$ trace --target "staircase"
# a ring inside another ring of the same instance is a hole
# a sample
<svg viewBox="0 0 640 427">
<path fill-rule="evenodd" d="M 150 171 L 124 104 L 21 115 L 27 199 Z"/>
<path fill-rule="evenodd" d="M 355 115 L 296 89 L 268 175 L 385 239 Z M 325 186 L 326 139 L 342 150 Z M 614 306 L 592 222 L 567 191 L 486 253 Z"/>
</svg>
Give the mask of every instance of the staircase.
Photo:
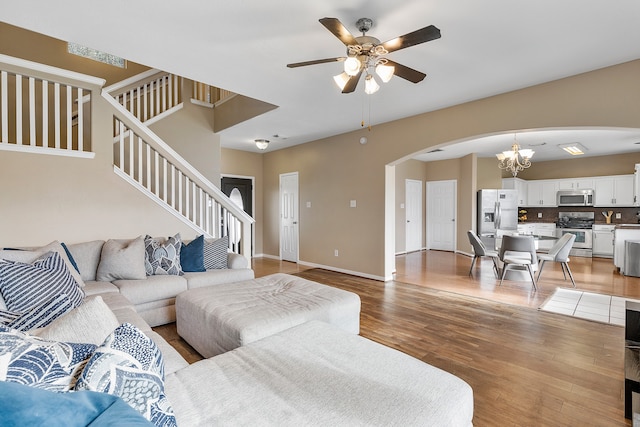
<svg viewBox="0 0 640 427">
<path fill-rule="evenodd" d="M 181 156 L 149 129 L 148 125 L 182 108 L 182 78 L 168 73 L 152 70 L 104 89 L 104 80 L 0 54 L 0 149 L 90 158 L 94 156 L 90 144 L 91 98 L 99 95 L 108 105 L 113 118 L 113 167 L 116 174 L 194 230 L 208 237 L 229 236 L 230 250 L 251 257 L 251 227 L 254 220 L 241 209 Z"/>
</svg>

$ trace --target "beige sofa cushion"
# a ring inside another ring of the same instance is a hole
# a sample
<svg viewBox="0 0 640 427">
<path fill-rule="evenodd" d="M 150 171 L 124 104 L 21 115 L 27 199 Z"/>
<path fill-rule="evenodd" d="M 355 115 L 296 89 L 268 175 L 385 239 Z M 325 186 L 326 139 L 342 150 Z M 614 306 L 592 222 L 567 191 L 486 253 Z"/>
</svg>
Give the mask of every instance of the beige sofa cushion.
<svg viewBox="0 0 640 427">
<path fill-rule="evenodd" d="M 77 265 L 83 280 L 88 281 L 96 281 L 96 273 L 100 260 L 102 248 L 105 242 L 102 239 L 93 241 L 67 245 L 67 247 Z"/>
<path fill-rule="evenodd" d="M 100 345 L 111 332 L 120 324 L 114 314 L 105 303 L 100 296 L 86 298 L 81 305 L 68 313 L 56 319 L 52 323 L 38 331 L 37 335 L 44 339 L 51 341 L 57 341 L 81 343 L 88 343 Z"/>
<path fill-rule="evenodd" d="M 145 260 L 145 251 L 144 238 L 141 236 L 132 240 L 119 240 L 111 239 L 104 243 L 101 253 L 100 262 L 97 269 L 96 278 L 97 281 L 111 281 L 121 279 L 129 280 L 138 279 L 136 280 L 146 279 Z"/>
<path fill-rule="evenodd" d="M 218 269 L 214 270 L 208 270 L 204 272 L 191 273 L 184 273 L 183 277 L 187 280 L 189 289 L 200 288 L 215 285 L 237 282 L 254 279 L 255 275 L 253 269 Z"/>
<path fill-rule="evenodd" d="M 187 280 L 182 276 L 156 275 L 158 276 L 150 276 L 145 280 L 116 280 L 112 283 L 119 288 L 121 294 L 135 305 L 169 298 L 173 298 L 180 293 L 187 289 Z"/>
</svg>

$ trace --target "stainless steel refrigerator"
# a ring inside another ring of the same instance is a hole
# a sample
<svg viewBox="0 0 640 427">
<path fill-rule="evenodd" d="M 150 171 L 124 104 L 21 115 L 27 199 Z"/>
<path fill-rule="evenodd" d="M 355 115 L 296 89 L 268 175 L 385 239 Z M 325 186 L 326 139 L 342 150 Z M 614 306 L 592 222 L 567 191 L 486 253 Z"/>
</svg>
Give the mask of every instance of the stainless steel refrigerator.
<svg viewBox="0 0 640 427">
<path fill-rule="evenodd" d="M 496 248 L 496 237 L 503 234 L 517 231 L 518 215 L 518 199 L 517 190 L 511 189 L 484 189 L 477 192 L 477 233 L 487 248 L 492 249 Z"/>
</svg>

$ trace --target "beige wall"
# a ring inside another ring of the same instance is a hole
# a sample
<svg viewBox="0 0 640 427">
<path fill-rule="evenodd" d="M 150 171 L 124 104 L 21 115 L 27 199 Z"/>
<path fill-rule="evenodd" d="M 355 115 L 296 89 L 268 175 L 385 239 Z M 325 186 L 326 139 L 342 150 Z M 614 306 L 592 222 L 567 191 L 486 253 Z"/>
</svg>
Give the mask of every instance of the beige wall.
<svg viewBox="0 0 640 427">
<path fill-rule="evenodd" d="M 254 246 L 254 251 L 257 256 L 264 254 L 263 245 L 263 211 L 264 201 L 263 156 L 262 154 L 222 148 L 221 151 L 221 174 L 254 178 L 254 192 L 255 200 L 253 217 L 256 221 L 254 225 L 254 233 L 255 237 Z"/>
<path fill-rule="evenodd" d="M 121 238 L 132 238 L 140 235 L 167 236 L 180 232 L 184 238 L 192 239 L 196 235 L 194 231 L 139 192 L 113 172 L 113 140 L 109 136 L 112 131 L 112 122 L 108 113 L 107 102 L 94 95 L 93 106 L 94 159 L 86 159 L 0 151 L 0 180 L 3 184 L 0 191 L 0 246 L 43 245 L 55 240 L 73 243 L 96 239 Z"/>
<path fill-rule="evenodd" d="M 213 115 L 211 109 L 192 104 L 189 100 L 185 100 L 183 108 L 167 117 L 153 124 L 149 128 L 167 143 L 216 186 L 220 188 L 220 137 L 213 132 Z M 187 94 L 191 93 L 191 81 L 184 79 L 183 93 Z"/>
<path fill-rule="evenodd" d="M 385 268 L 384 252 L 385 164 L 398 164 L 418 152 L 469 138 L 507 131 L 580 126 L 640 127 L 640 80 L 640 60 L 615 66 L 429 113 L 375 126 L 367 134 L 368 144 L 358 146 L 357 142 L 363 131 L 348 133 L 287 149 L 265 154 L 265 192 L 264 243 L 265 253 L 278 254 L 278 174 L 291 171 L 300 171 L 300 197 L 301 207 L 309 199 L 314 202 L 312 209 L 301 208 L 300 259 L 304 261 L 360 272 L 375 276 L 389 278 L 392 273 Z M 435 166 L 430 179 L 458 179 L 458 209 L 467 211 L 459 217 L 457 226 L 458 246 L 466 245 L 466 230 L 472 228 L 475 213 L 472 206 L 479 179 L 483 186 L 488 181 L 478 172 L 491 170 L 483 162 L 479 168 L 473 157 L 449 162 L 450 167 Z M 344 257 L 333 258 L 333 248 L 348 247 Z M 348 201 L 351 197 L 358 200 L 358 209 L 348 209 Z M 392 241 L 386 244 L 396 245 L 395 232 Z"/>
</svg>

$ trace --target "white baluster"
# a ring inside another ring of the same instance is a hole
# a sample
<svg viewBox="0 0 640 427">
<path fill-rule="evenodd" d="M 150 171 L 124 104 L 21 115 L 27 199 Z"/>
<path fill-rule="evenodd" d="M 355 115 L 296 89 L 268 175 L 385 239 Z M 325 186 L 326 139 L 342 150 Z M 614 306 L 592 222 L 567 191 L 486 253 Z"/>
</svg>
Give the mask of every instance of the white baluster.
<svg viewBox="0 0 640 427">
<path fill-rule="evenodd" d="M 134 179 L 135 160 L 134 162 L 135 144 L 135 134 L 130 128 L 129 130 L 129 142 L 128 146 L 129 156 L 129 163 L 127 171 L 129 176 Z"/>
<path fill-rule="evenodd" d="M 183 175 L 181 171 L 179 169 L 178 172 L 178 210 L 182 215 L 183 211 L 182 208 L 183 198 L 182 194 L 183 186 L 183 178 L 182 180 Z"/>
<path fill-rule="evenodd" d="M 67 133 L 67 145 L 66 149 L 71 151 L 73 147 L 72 138 L 72 123 L 73 119 L 72 108 L 73 101 L 72 100 L 72 90 L 71 86 L 67 85 L 66 88 L 66 103 L 67 109 L 66 107 L 67 115 L 66 119 L 67 127 L 66 125 Z"/>
<path fill-rule="evenodd" d="M 159 188 L 159 154 L 158 152 L 154 150 L 154 193 L 158 198 L 160 193 Z"/>
<path fill-rule="evenodd" d="M 138 183 L 142 185 L 143 183 L 143 154 L 144 142 L 142 138 L 138 136 L 138 180 L 137 178 Z"/>
<path fill-rule="evenodd" d="M 80 153 L 84 151 L 83 136 L 84 122 L 83 109 L 84 105 L 83 100 L 83 89 L 79 87 L 77 89 L 77 103 L 78 107 L 77 130 L 77 135 L 78 145 L 77 149 Z"/>
<path fill-rule="evenodd" d="M 54 85 L 54 128 L 55 148 L 60 150 L 61 144 L 61 131 L 60 122 L 61 118 L 60 117 L 61 109 L 60 94 L 60 84 L 56 82 Z"/>
<path fill-rule="evenodd" d="M 48 133 L 49 129 L 48 120 L 49 119 L 48 114 L 48 81 L 44 80 L 42 82 L 42 147 L 49 147 L 48 137 Z"/>
<path fill-rule="evenodd" d="M 167 188 L 168 184 L 167 167 L 168 163 L 166 158 L 163 157 L 163 200 L 166 204 L 168 199 L 167 196 Z"/>
<path fill-rule="evenodd" d="M 36 145 L 36 122 L 35 115 L 36 111 L 35 92 L 35 78 L 29 77 L 28 81 L 29 83 L 28 89 L 29 93 L 28 95 L 29 121 L 29 139 L 31 147 Z"/>
<path fill-rule="evenodd" d="M 185 217 L 190 220 L 190 192 L 191 194 L 190 180 L 186 175 L 185 177 L 185 206 L 186 210 Z"/>
<path fill-rule="evenodd" d="M 120 170 L 125 171 L 124 160 L 124 137 L 125 127 L 123 122 L 119 120 L 117 120 L 117 122 L 119 126 L 119 134 L 118 138 L 119 142 L 119 165 L 118 165 Z"/>
<path fill-rule="evenodd" d="M 22 76 L 18 74 L 15 75 L 16 81 L 15 80 L 16 92 L 16 102 L 15 100 L 16 108 L 16 142 L 18 145 L 22 145 L 22 91 Z"/>
<path fill-rule="evenodd" d="M 171 166 L 171 192 L 172 196 L 171 201 L 171 205 L 175 210 L 176 208 L 176 194 L 175 173 L 175 167 L 172 163 Z"/>
<path fill-rule="evenodd" d="M 9 143 L 8 136 L 8 94 L 7 90 L 8 86 L 8 75 L 6 71 L 0 71 L 0 93 L 2 97 L 1 99 L 0 108 L 2 115 L 1 119 L 1 123 L 2 133 L 0 143 Z"/>
<path fill-rule="evenodd" d="M 147 120 L 148 118 L 148 97 L 149 85 L 145 83 L 143 91 L 143 101 L 144 99 L 143 106 L 144 113 L 143 118 L 144 116 L 143 122 Z"/>
<path fill-rule="evenodd" d="M 146 186 L 145 186 L 150 192 L 151 190 L 151 148 L 148 143 L 147 145 L 146 143 L 146 163 L 145 161 L 146 169 Z"/>
</svg>

